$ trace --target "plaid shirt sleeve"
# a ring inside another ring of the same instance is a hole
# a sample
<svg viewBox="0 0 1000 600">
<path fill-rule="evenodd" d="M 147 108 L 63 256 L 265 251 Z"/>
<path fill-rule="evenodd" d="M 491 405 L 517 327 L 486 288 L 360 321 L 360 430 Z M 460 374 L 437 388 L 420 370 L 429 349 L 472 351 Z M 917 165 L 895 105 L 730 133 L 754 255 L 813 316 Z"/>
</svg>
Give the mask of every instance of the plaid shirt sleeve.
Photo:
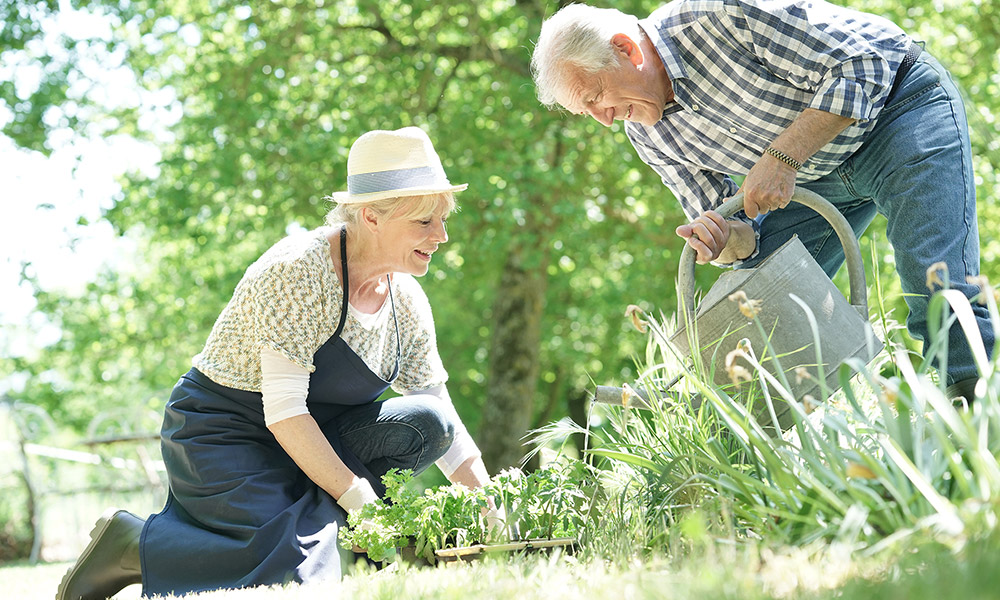
<svg viewBox="0 0 1000 600">
<path fill-rule="evenodd" d="M 738 185 L 730 177 L 720 173 L 695 168 L 681 163 L 672 159 L 659 149 L 645 129 L 626 125 L 626 133 L 641 160 L 651 167 L 661 178 L 662 183 L 671 191 L 680 204 L 688 219 L 693 220 L 708 210 L 715 210 L 724 200 L 737 193 Z"/>
<path fill-rule="evenodd" d="M 671 191 L 681 206 L 689 222 L 709 210 L 715 210 L 726 200 L 738 192 L 739 186 L 732 178 L 721 173 L 693 168 L 671 159 L 658 149 L 644 129 L 636 127 L 627 127 L 626 131 L 627 135 L 640 158 L 660 175 L 662 183 Z M 732 216 L 752 226 L 758 242 L 759 242 L 759 222 L 749 218 L 742 210 Z M 745 260 L 756 257 L 759 251 L 759 243 L 752 254 L 745 259 L 726 264 L 714 263 L 718 266 L 730 268 L 739 266 Z"/>
<path fill-rule="evenodd" d="M 717 206 L 739 188 L 728 174 L 746 174 L 759 160 L 764 149 L 809 107 L 856 121 L 807 160 L 797 177 L 798 182 L 813 181 L 832 172 L 859 148 L 889 96 L 893 78 L 911 40 L 902 29 L 885 19 L 818 0 L 694 0 L 665 3 L 640 24 L 652 41 L 674 85 L 675 101 L 682 111 L 670 113 L 652 126 L 626 122 L 625 129 L 640 158 L 653 168 L 677 198 L 689 220 Z"/>
<path fill-rule="evenodd" d="M 894 68 L 881 53 L 874 50 L 863 33 L 866 28 L 880 26 L 872 23 L 873 15 L 864 15 L 864 19 L 851 17 L 854 13 L 841 7 L 834 8 L 824 3 L 779 2 L 758 0 L 740 0 L 728 6 L 733 29 L 767 68 L 796 87 L 815 92 L 808 107 L 864 122 L 868 120 L 876 108 L 881 108 L 892 84 Z"/>
</svg>

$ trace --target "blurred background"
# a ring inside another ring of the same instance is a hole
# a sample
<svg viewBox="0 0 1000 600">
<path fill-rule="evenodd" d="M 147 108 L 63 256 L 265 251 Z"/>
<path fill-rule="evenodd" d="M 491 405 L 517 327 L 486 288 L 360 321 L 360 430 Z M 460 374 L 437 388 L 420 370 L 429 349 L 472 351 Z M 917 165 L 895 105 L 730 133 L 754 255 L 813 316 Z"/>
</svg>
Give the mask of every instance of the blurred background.
<svg viewBox="0 0 1000 600">
<path fill-rule="evenodd" d="M 534 427 L 565 418 L 584 424 L 594 386 L 632 381 L 647 341 L 623 315 L 628 304 L 667 318 L 676 311 L 675 281 L 681 242 L 672 231 L 685 218 L 668 190 L 636 156 L 618 124 L 607 130 L 591 120 L 547 110 L 537 102 L 527 65 L 540 25 L 561 3 L 538 0 L 295 1 L 0 0 L 0 322 L 0 560 L 73 558 L 103 507 L 114 504 L 142 515 L 159 510 L 166 495 L 156 436 L 163 404 L 177 378 L 186 371 L 247 266 L 284 234 L 320 226 L 329 205 L 323 196 L 345 188 L 347 152 L 364 131 L 417 125 L 429 132 L 453 182 L 470 183 L 450 224 L 450 237 L 422 282 L 435 312 L 438 340 L 455 404 L 479 443 L 491 472 L 518 463 L 526 451 L 521 438 Z M 994 0 L 853 0 L 841 3 L 889 17 L 917 37 L 953 72 L 966 96 L 976 162 L 983 273 L 998 281 L 1000 244 L 996 231 L 1000 161 L 1000 8 Z M 881 218 L 861 240 L 869 271 L 881 274 L 879 296 L 900 323 L 906 316 Z M 658 1 L 603 3 L 644 17 Z M 696 272 L 704 289 L 720 274 L 713 266 Z M 444 482 L 438 474 L 427 474 L 423 485 Z"/>
</svg>

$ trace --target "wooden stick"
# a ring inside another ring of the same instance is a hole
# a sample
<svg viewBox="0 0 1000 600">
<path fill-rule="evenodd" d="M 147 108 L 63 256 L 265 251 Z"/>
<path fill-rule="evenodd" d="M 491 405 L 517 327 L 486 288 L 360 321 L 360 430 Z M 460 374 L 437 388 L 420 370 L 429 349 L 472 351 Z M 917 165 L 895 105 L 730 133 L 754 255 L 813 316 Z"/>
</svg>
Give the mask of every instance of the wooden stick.
<svg viewBox="0 0 1000 600">
<path fill-rule="evenodd" d="M 556 538 L 552 539 L 527 540 L 502 544 L 477 544 L 472 546 L 442 549 L 435 551 L 435 556 L 442 557 L 457 558 L 476 555 L 484 553 L 495 552 L 546 548 L 558 546 L 571 546 L 575 544 L 575 538 Z"/>
</svg>

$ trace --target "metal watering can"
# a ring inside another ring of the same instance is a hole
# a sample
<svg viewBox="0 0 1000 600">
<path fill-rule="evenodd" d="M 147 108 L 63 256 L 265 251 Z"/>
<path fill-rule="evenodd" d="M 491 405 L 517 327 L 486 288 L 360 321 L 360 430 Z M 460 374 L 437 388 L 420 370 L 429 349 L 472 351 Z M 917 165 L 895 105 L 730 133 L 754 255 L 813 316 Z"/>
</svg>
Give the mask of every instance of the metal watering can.
<svg viewBox="0 0 1000 600">
<path fill-rule="evenodd" d="M 838 366 L 846 359 L 857 357 L 869 363 L 882 348 L 869 324 L 865 274 L 858 241 L 845 217 L 825 199 L 805 189 L 798 189 L 791 200 L 812 208 L 832 225 L 843 246 L 850 282 L 850 302 L 845 298 L 795 236 L 754 268 L 731 270 L 723 273 L 703 298 L 696 312 L 694 304 L 695 252 L 686 244 L 681 255 L 678 279 L 679 313 L 684 319 L 681 328 L 669 339 L 682 354 L 690 356 L 689 338 L 694 339 L 707 372 L 714 367 L 714 384 L 724 388 L 733 386 L 725 365 L 726 357 L 743 338 L 748 339 L 754 354 L 763 367 L 777 377 L 779 366 L 784 373 L 794 398 L 801 400 L 807 395 L 820 400 L 820 356 L 827 388 L 831 393 L 839 388 Z M 749 300 L 759 301 L 757 317 L 774 352 L 769 352 L 759 327 L 728 297 L 741 289 Z M 771 386 L 774 409 L 781 429 L 786 431 L 793 423 L 791 408 Z M 737 194 L 717 210 L 724 217 L 730 217 L 743 208 L 743 194 Z M 762 426 L 769 427 L 773 421 L 765 401 L 754 401 L 753 412 Z M 803 301 L 814 314 L 820 343 L 817 349 L 812 327 L 803 308 L 791 298 L 791 293 Z M 748 362 L 738 359 L 739 363 L 757 378 Z M 687 328 L 690 323 L 696 324 L 690 336 Z M 803 367 L 809 374 L 801 377 Z"/>
</svg>

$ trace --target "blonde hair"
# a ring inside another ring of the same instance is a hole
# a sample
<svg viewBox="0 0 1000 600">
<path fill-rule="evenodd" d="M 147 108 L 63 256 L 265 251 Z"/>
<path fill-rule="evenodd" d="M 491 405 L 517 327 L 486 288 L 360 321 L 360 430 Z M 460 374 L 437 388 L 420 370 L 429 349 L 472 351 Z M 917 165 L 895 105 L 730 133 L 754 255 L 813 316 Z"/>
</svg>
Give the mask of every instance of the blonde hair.
<svg viewBox="0 0 1000 600">
<path fill-rule="evenodd" d="M 405 196 L 383 199 L 365 203 L 345 203 L 335 205 L 328 213 L 326 217 L 326 224 L 330 226 L 347 225 L 348 229 L 354 229 L 360 221 L 362 209 L 369 208 L 377 215 L 395 219 L 417 219 L 430 216 L 439 209 L 440 205 L 444 201 L 446 214 L 450 214 L 458 209 L 452 192 L 439 193 L 414 196 Z"/>
<path fill-rule="evenodd" d="M 642 38 L 638 18 L 615 9 L 603 9 L 581 4 L 569 4 L 544 21 L 531 60 L 531 70 L 540 102 L 551 109 L 558 105 L 557 98 L 565 89 L 569 67 L 591 74 L 601 72 L 616 64 L 616 52 L 610 41 L 615 34 L 624 33 L 637 40 Z"/>
</svg>

